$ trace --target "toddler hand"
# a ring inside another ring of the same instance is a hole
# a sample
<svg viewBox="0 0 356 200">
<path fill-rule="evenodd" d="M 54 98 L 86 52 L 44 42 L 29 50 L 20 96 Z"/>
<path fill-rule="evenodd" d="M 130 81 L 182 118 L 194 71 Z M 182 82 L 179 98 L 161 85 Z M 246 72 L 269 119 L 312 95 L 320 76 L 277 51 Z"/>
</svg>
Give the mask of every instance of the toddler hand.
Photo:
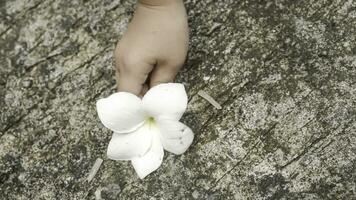
<svg viewBox="0 0 356 200">
<path fill-rule="evenodd" d="M 128 29 L 119 42 L 115 51 L 115 61 L 118 79 L 118 87 L 119 91 L 125 91 L 142 97 L 149 88 L 161 83 L 172 82 L 185 61 L 188 47 L 188 29 L 187 18 L 185 8 L 182 0 L 140 0 L 138 4 L 133 18 L 128 27 Z"/>
</svg>

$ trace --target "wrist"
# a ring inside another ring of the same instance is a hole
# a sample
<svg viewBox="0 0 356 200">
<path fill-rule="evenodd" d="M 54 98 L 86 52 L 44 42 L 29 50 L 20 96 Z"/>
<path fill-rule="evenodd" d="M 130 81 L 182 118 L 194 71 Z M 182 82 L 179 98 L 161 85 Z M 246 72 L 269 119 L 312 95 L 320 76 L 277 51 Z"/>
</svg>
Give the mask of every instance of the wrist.
<svg viewBox="0 0 356 200">
<path fill-rule="evenodd" d="M 152 6 L 166 6 L 173 5 L 179 3 L 183 3 L 183 0 L 139 0 L 138 2 L 143 5 Z"/>
</svg>

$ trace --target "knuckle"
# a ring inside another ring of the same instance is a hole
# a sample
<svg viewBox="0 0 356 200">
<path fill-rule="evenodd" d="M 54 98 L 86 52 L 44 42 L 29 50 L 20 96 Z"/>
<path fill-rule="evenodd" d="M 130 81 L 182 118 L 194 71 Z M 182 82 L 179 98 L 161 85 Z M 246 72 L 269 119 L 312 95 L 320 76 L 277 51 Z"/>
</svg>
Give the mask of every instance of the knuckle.
<svg viewBox="0 0 356 200">
<path fill-rule="evenodd" d="M 170 58 L 168 60 L 167 64 L 172 67 L 172 68 L 177 69 L 181 68 L 184 64 L 186 60 L 186 58 L 185 54 L 175 54 L 174 56 L 170 56 Z"/>
<path fill-rule="evenodd" d="M 121 70 L 128 74 L 135 74 L 140 73 L 140 62 L 136 59 L 133 58 L 129 56 L 128 57 L 124 57 L 121 61 L 119 65 L 120 67 L 121 65 Z"/>
<path fill-rule="evenodd" d="M 137 65 L 138 64 L 138 60 L 133 56 L 127 55 L 129 56 L 125 56 L 122 60 L 122 62 L 126 67 L 130 67 L 130 68 Z"/>
<path fill-rule="evenodd" d="M 121 71 L 127 73 L 135 72 L 136 69 L 139 64 L 139 60 L 129 52 L 124 52 L 120 49 L 115 52 L 115 57 L 116 67 Z"/>
<path fill-rule="evenodd" d="M 184 65 L 185 61 L 185 60 L 180 59 L 178 60 L 173 60 L 170 64 L 169 66 L 171 66 L 172 70 L 178 70 Z"/>
</svg>

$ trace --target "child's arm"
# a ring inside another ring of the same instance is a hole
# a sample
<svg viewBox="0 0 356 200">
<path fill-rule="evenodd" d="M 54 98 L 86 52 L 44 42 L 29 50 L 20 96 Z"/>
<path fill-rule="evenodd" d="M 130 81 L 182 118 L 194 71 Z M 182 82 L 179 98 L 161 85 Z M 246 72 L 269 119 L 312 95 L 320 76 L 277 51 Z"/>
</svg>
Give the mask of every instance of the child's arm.
<svg viewBox="0 0 356 200">
<path fill-rule="evenodd" d="M 128 29 L 119 42 L 116 49 L 115 54 L 116 67 L 118 72 L 118 83 L 119 91 L 127 91 L 141 96 L 151 87 L 160 83 L 172 82 L 181 67 L 184 63 L 186 57 L 188 46 L 188 29 L 187 18 L 183 0 L 139 0 L 134 16 L 128 27 Z"/>
</svg>

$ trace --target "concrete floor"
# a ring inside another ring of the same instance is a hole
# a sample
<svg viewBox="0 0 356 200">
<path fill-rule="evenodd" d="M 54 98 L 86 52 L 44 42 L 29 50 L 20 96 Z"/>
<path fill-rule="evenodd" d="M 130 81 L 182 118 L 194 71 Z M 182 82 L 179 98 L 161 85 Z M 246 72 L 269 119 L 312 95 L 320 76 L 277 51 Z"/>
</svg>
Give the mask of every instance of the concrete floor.
<svg viewBox="0 0 356 200">
<path fill-rule="evenodd" d="M 192 147 L 181 157 L 166 152 L 162 167 L 143 180 L 138 178 L 129 162 L 112 161 L 106 158 L 106 148 L 112 133 L 100 124 L 95 108 L 95 101 L 116 91 L 112 55 L 117 41 L 122 35 L 134 11 L 135 0 L 27 0 L 0 1 L 0 199 L 94 199 L 100 195 L 102 199 L 319 199 L 356 199 L 356 1 L 350 0 L 324 1 L 258 0 L 185 1 L 189 16 L 190 38 L 189 59 L 176 80 L 185 84 L 190 99 L 187 113 L 182 120 L 193 129 L 196 135 Z M 91 183 L 85 182 L 89 171 L 97 158 L 104 158 L 103 164 Z M 219 102 L 223 108 L 218 110 L 196 94 L 203 89 Z"/>
</svg>

